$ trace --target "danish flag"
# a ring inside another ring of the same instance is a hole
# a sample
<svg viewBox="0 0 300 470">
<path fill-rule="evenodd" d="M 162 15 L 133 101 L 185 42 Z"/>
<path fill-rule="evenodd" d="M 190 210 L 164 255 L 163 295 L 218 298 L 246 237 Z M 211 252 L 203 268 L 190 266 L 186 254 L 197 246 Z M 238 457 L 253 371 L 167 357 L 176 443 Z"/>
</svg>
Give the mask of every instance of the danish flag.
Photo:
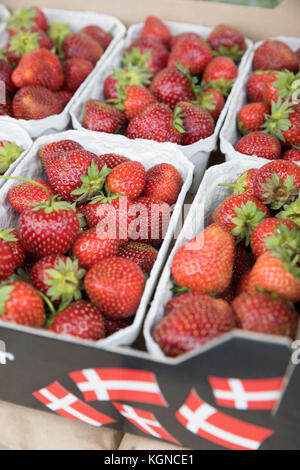
<svg viewBox="0 0 300 470">
<path fill-rule="evenodd" d="M 33 393 L 34 396 L 51 410 L 62 416 L 90 424 L 94 426 L 99 426 L 110 423 L 115 422 L 115 420 L 101 413 L 83 402 L 74 395 L 66 390 L 59 382 L 54 382 L 47 386 Z"/>
<path fill-rule="evenodd" d="M 113 401 L 113 405 L 120 413 L 120 414 L 145 433 L 152 436 L 157 438 L 166 440 L 179 445 L 181 444 L 169 434 L 157 420 L 153 413 L 139 409 L 135 408 L 125 404 L 120 404 Z"/>
<path fill-rule="evenodd" d="M 216 402 L 219 406 L 225 407 L 229 407 L 241 410 L 254 409 L 261 410 L 263 409 L 268 410 L 272 409 L 280 397 L 284 379 L 283 377 L 279 377 L 267 379 L 249 379 L 223 378 L 210 376 L 208 379 L 213 391 Z"/>
<path fill-rule="evenodd" d="M 219 411 L 201 399 L 197 394 L 195 390 L 192 389 L 186 401 L 176 413 L 176 417 L 181 424 L 189 431 L 205 439 L 230 449 L 237 450 L 257 450 L 265 439 L 274 434 L 273 430 L 254 425 L 238 419 L 234 418 Z"/>
<path fill-rule="evenodd" d="M 97 400 L 102 401 L 115 400 L 140 402 L 163 406 L 168 406 L 161 392 L 155 376 L 153 373 L 147 371 L 131 369 L 111 368 L 98 368 L 96 369 L 85 369 L 69 373 L 72 379 L 83 394 L 84 398 L 87 402 Z"/>
</svg>

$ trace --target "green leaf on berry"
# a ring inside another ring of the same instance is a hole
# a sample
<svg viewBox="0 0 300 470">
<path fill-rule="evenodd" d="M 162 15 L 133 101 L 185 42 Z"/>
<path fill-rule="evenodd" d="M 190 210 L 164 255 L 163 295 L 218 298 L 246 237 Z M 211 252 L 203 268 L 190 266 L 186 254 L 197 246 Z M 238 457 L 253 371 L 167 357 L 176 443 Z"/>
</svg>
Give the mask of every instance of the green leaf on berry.
<svg viewBox="0 0 300 470">
<path fill-rule="evenodd" d="M 242 203 L 240 207 L 234 207 L 234 212 L 236 213 L 236 217 L 232 218 L 231 222 L 236 226 L 232 231 L 232 234 L 236 237 L 238 242 L 244 239 L 247 246 L 248 244 L 249 246 L 251 233 L 256 226 L 263 220 L 266 215 L 266 213 L 259 209 L 254 202 L 249 200 L 246 204 Z"/>
</svg>

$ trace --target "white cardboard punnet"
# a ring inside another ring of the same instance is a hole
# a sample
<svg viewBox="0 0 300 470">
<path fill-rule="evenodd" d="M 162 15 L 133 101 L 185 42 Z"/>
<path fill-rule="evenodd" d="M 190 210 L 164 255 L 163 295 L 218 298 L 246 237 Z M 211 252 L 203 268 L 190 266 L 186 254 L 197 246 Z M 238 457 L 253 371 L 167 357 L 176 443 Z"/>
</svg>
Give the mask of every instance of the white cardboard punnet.
<svg viewBox="0 0 300 470">
<path fill-rule="evenodd" d="M 0 35 L 5 29 L 6 25 L 6 21 L 10 14 L 9 10 L 1 3 L 0 4 Z"/>
</svg>

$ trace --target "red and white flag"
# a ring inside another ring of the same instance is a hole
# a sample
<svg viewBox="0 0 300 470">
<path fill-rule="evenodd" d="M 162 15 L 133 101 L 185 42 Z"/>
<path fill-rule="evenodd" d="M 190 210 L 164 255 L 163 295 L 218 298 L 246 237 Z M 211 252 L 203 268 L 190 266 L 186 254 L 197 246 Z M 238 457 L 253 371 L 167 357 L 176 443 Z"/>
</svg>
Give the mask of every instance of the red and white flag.
<svg viewBox="0 0 300 470">
<path fill-rule="evenodd" d="M 135 408 L 125 404 L 121 404 L 113 402 L 114 407 L 120 412 L 120 414 L 145 433 L 154 437 L 166 440 L 179 445 L 181 444 L 178 441 L 170 435 L 158 421 L 153 413 L 139 409 Z"/>
<path fill-rule="evenodd" d="M 262 410 L 268 410 L 272 409 L 280 397 L 284 378 L 280 377 L 265 379 L 251 379 L 223 378 L 210 376 L 208 379 L 213 391 L 216 402 L 219 406 L 233 408 L 241 410 L 253 409 Z"/>
<path fill-rule="evenodd" d="M 85 369 L 70 373 L 72 379 L 83 394 L 84 398 L 87 402 L 97 400 L 102 401 L 115 400 L 140 402 L 163 406 L 168 406 L 161 392 L 155 376 L 153 373 L 147 371 L 131 369 L 111 368 L 98 368 L 96 369 Z"/>
<path fill-rule="evenodd" d="M 115 420 L 96 410 L 83 402 L 74 395 L 66 390 L 59 382 L 54 382 L 47 386 L 33 393 L 34 396 L 51 410 L 62 416 L 90 424 L 98 427 L 110 423 L 115 422 Z"/>
<path fill-rule="evenodd" d="M 257 450 L 265 439 L 274 434 L 273 430 L 254 425 L 238 419 L 234 418 L 219 411 L 201 399 L 197 394 L 195 390 L 192 389 L 187 399 L 177 412 L 176 416 L 179 422 L 189 431 L 205 439 L 230 449 L 237 450 Z"/>
</svg>

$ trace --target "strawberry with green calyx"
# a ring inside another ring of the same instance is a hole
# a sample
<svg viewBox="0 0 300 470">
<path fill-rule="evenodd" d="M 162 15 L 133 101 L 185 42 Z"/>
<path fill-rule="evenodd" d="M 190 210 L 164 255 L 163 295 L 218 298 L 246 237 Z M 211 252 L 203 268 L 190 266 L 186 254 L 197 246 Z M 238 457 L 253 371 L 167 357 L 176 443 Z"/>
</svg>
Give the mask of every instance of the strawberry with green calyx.
<svg viewBox="0 0 300 470">
<path fill-rule="evenodd" d="M 5 140 L 1 140 L 3 141 L 0 141 L 0 175 L 2 175 L 9 169 L 10 165 L 16 161 L 22 153 L 24 150 L 22 145 L 18 145 L 14 142 L 9 141 Z"/>
<path fill-rule="evenodd" d="M 156 39 L 152 38 L 139 38 L 131 44 L 125 53 L 124 57 L 122 62 L 124 67 L 131 67 L 132 65 L 136 66 L 140 69 L 144 69 L 154 75 L 167 66 L 168 58 L 169 54 L 168 50 L 166 46 Z"/>
<path fill-rule="evenodd" d="M 18 10 L 13 11 L 13 12 L 9 19 L 8 18 L 7 27 L 9 34 L 12 36 L 25 29 L 29 29 L 36 26 L 45 31 L 48 29 L 48 21 L 46 16 L 42 10 L 37 6 L 32 6 L 34 7 L 25 8 Z"/>
<path fill-rule="evenodd" d="M 202 78 L 207 87 L 215 89 L 219 91 L 224 97 L 228 96 L 238 74 L 238 70 L 236 65 L 230 57 L 225 57 L 222 56 L 214 58 L 209 62 L 204 71 Z"/>
<path fill-rule="evenodd" d="M 282 141 L 288 146 L 296 145 L 300 145 L 300 105 L 294 105 L 289 101 L 283 101 L 279 98 L 276 102 L 272 102 L 270 114 L 266 116 L 265 123 L 261 127 L 264 131 L 276 137 Z"/>
<path fill-rule="evenodd" d="M 265 102 L 271 105 L 272 101 L 276 102 L 279 98 L 283 101 L 292 99 L 295 100 L 300 97 L 300 86 L 299 81 L 300 77 L 300 73 L 296 74 L 289 71 L 277 71 L 270 75 L 271 79 L 268 78 L 265 82 L 263 89 L 263 97 Z"/>
<path fill-rule="evenodd" d="M 214 120 L 216 122 L 220 115 L 224 107 L 225 103 L 224 97 L 219 91 L 212 88 L 205 88 L 200 94 L 197 98 L 197 100 L 193 101 L 193 104 L 196 104 L 210 113 Z"/>
<path fill-rule="evenodd" d="M 235 146 L 235 150 L 243 154 L 251 156 L 255 156 L 259 158 L 263 158 L 271 160 L 279 159 L 281 154 L 281 145 L 279 140 L 275 137 L 271 135 L 259 131 L 255 131 L 245 135 L 237 142 Z"/>
<path fill-rule="evenodd" d="M 72 32 L 69 25 L 65 23 L 59 22 L 54 22 L 50 24 L 50 25 L 47 32 L 48 36 L 54 41 L 55 45 L 55 51 L 58 56 L 60 59 L 64 59 L 63 44 L 64 41 Z"/>
<path fill-rule="evenodd" d="M 83 127 L 94 131 L 103 132 L 114 134 L 122 133 L 125 129 L 126 125 L 126 119 L 124 113 L 108 103 L 93 99 L 89 99 L 85 104 L 83 119 L 82 123 Z"/>
<path fill-rule="evenodd" d="M 251 248 L 254 255 L 257 258 L 268 250 L 277 251 L 280 247 L 284 250 L 291 250 L 295 253 L 297 241 L 300 243 L 299 235 L 296 233 L 298 229 L 297 225 L 293 222 L 288 220 L 271 217 L 263 219 L 261 223 L 256 226 L 252 232 L 251 237 Z"/>
<path fill-rule="evenodd" d="M 7 57 L 10 63 L 14 65 L 17 65 L 23 56 L 28 53 L 36 50 L 40 48 L 51 49 L 53 44 L 50 38 L 41 30 L 24 30 L 19 33 L 11 38 L 8 44 L 7 49 Z"/>
<path fill-rule="evenodd" d="M 300 256 L 300 231 L 298 227 L 293 223 L 289 221 L 282 219 L 280 225 L 274 229 L 273 235 L 263 239 L 267 251 L 275 252 L 279 254 L 283 252 L 291 258 L 297 255 Z M 274 220 L 279 221 L 279 218 Z"/>
<path fill-rule="evenodd" d="M 55 194 L 49 183 L 41 179 L 36 179 L 32 180 L 39 183 L 44 186 L 47 190 L 47 192 L 39 186 L 38 186 L 33 183 L 23 183 L 19 185 L 15 186 L 8 191 L 8 199 L 11 205 L 15 211 L 21 213 L 25 209 L 29 207 L 34 203 L 36 203 L 48 201 L 48 194 L 50 193 L 51 196 L 55 196 Z"/>
<path fill-rule="evenodd" d="M 104 82 L 103 89 L 103 94 L 106 99 L 118 99 L 118 87 L 124 87 L 128 85 L 140 85 L 138 86 L 148 85 L 150 82 L 151 75 L 148 71 L 143 69 L 136 66 L 132 66 L 124 68 L 115 68 L 111 74 L 107 76 Z"/>
<path fill-rule="evenodd" d="M 298 197 L 295 201 L 290 204 L 287 204 L 283 206 L 283 210 L 275 216 L 281 219 L 285 219 L 293 222 L 299 226 L 300 228 L 300 192 L 299 190 Z"/>
<path fill-rule="evenodd" d="M 17 269 L 21 267 L 24 263 L 26 258 L 26 254 L 20 242 L 19 238 L 19 234 L 16 230 L 12 229 L 0 229 L 0 240 L 4 241 L 8 246 L 12 252 L 14 258 L 15 264 L 15 268 L 13 269 Z M 6 269 L 4 265 L 2 269 Z"/>
<path fill-rule="evenodd" d="M 130 51 L 126 51 L 122 60 L 122 68 L 127 69 L 130 71 L 132 67 L 138 72 L 139 70 L 149 75 L 149 79 L 150 78 L 152 74 L 151 74 L 147 64 L 151 55 L 151 49 L 148 50 L 143 53 L 136 47 L 133 47 Z"/>
<path fill-rule="evenodd" d="M 125 116 L 129 121 L 142 112 L 149 106 L 157 102 L 156 97 L 150 92 L 148 88 L 138 85 L 127 85 L 123 87 L 118 84 L 116 87 L 117 89 L 117 98 L 109 101 L 113 103 L 116 108 L 124 112 Z"/>
<path fill-rule="evenodd" d="M 268 104 L 261 102 L 257 103 L 249 103 L 243 106 L 240 110 L 237 117 L 237 124 L 238 130 L 241 135 L 247 134 L 251 132 L 259 131 L 261 127 L 265 122 L 265 115 L 269 114 L 270 108 Z"/>
<path fill-rule="evenodd" d="M 95 227 L 85 231 L 78 236 L 72 248 L 72 252 L 74 256 L 78 259 L 80 266 L 86 269 L 90 268 L 101 259 L 117 255 L 119 247 L 119 242 L 118 238 L 112 238 L 106 235 L 104 231 L 102 232 Z"/>
<path fill-rule="evenodd" d="M 188 102 L 181 101 L 177 103 L 174 113 L 175 118 L 178 122 L 182 122 L 180 129 L 182 134 L 182 145 L 189 145 L 200 140 L 208 137 L 214 133 L 215 126 L 214 121 L 212 117 L 209 112 L 203 109 L 199 106 Z"/>
<path fill-rule="evenodd" d="M 241 174 L 239 176 L 234 184 L 220 184 L 219 186 L 229 187 L 231 190 L 233 195 L 245 194 L 249 196 L 254 196 L 253 183 L 254 185 L 255 178 L 258 170 L 256 169 L 251 169 L 247 170 Z"/>
<path fill-rule="evenodd" d="M 231 58 L 235 61 L 239 61 L 242 56 L 245 52 L 246 46 L 245 38 L 241 32 L 234 28 L 228 25 L 224 24 L 220 24 L 214 28 L 212 32 L 208 35 L 207 41 L 212 49 L 213 51 L 213 56 L 227 56 Z"/>
</svg>

